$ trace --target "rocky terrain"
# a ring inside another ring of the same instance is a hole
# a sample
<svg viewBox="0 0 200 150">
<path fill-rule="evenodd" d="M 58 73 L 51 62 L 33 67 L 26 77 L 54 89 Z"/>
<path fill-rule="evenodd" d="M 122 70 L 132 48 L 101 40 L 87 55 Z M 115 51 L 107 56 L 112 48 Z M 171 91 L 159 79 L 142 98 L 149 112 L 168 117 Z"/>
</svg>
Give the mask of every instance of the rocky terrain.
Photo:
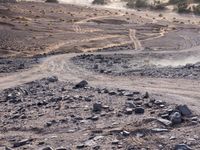
<svg viewBox="0 0 200 150">
<path fill-rule="evenodd" d="M 153 64 L 151 64 L 151 61 L 156 58 L 151 58 L 151 56 L 148 59 L 148 54 L 149 55 L 153 55 L 149 53 L 146 53 L 141 55 L 135 56 L 118 54 L 112 55 L 95 55 L 91 54 L 85 55 L 85 54 L 72 58 L 72 60 L 74 63 L 92 71 L 111 75 L 126 76 L 147 76 L 155 78 L 179 78 L 196 79 L 200 79 L 200 63 L 182 65 L 174 67 L 169 65 L 165 67 Z M 142 58 L 147 55 L 146 59 L 146 60 Z"/>
<path fill-rule="evenodd" d="M 60 82 L 56 76 L 52 76 L 39 80 L 33 81 L 23 85 L 1 91 L 0 95 L 1 99 L 1 121 L 0 125 L 1 127 L 0 146 L 9 149 L 36 149 L 47 150 L 92 149 L 125 149 L 129 150 L 134 149 L 165 149 L 163 150 L 173 149 L 177 150 L 182 149 L 198 149 L 200 140 L 199 135 L 199 117 L 185 105 L 181 105 L 169 104 L 161 99 L 155 99 L 152 95 L 147 92 L 143 93 L 116 88 L 116 89 L 99 88 L 91 87 L 85 80 L 75 85 L 67 82 Z"/>
<path fill-rule="evenodd" d="M 200 150 L 200 113 L 199 108 L 200 90 L 200 33 L 200 17 L 192 15 L 182 15 L 154 12 L 135 10 L 110 9 L 102 7 L 79 6 L 68 4 L 58 4 L 27 2 L 20 2 L 16 3 L 0 3 L 0 123 L 0 150 L 72 150 L 76 149 L 95 150 L 189 150 Z"/>
<path fill-rule="evenodd" d="M 13 58 L 7 59 L 3 58 L 1 59 L 0 60 L 0 73 L 9 73 L 16 72 L 22 70 L 27 69 L 31 67 L 34 67 L 32 66 L 39 63 L 38 58 L 23 58 L 11 59 Z"/>
</svg>

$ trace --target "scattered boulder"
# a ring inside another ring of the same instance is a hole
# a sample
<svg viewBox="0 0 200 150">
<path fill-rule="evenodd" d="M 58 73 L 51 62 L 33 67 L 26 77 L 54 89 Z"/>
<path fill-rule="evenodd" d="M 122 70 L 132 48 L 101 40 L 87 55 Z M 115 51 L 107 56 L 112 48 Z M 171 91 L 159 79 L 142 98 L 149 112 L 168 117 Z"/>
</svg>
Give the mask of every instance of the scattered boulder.
<svg viewBox="0 0 200 150">
<path fill-rule="evenodd" d="M 175 108 L 180 112 L 182 116 L 184 116 L 188 117 L 192 115 L 192 113 L 190 109 L 189 109 L 187 105 L 180 105 Z"/>
<path fill-rule="evenodd" d="M 136 107 L 135 110 L 135 114 L 144 114 L 145 110 L 143 107 Z"/>
<path fill-rule="evenodd" d="M 56 76 L 52 76 L 50 77 L 49 77 L 46 79 L 50 82 L 57 82 L 58 81 L 58 77 Z"/>
<path fill-rule="evenodd" d="M 87 86 L 88 84 L 88 82 L 84 80 L 82 80 L 82 81 L 75 85 L 74 88 L 74 89 L 83 88 Z"/>
<path fill-rule="evenodd" d="M 100 112 L 102 110 L 102 106 L 101 102 L 96 102 L 98 103 L 94 103 L 93 106 L 93 112 Z"/>
<path fill-rule="evenodd" d="M 170 115 L 170 119 L 173 125 L 174 124 L 180 124 L 182 121 L 182 117 L 180 113 L 179 112 L 175 112 Z"/>
<path fill-rule="evenodd" d="M 85 145 L 83 144 L 79 144 L 75 147 L 77 147 L 77 149 L 81 149 L 85 147 Z"/>
</svg>

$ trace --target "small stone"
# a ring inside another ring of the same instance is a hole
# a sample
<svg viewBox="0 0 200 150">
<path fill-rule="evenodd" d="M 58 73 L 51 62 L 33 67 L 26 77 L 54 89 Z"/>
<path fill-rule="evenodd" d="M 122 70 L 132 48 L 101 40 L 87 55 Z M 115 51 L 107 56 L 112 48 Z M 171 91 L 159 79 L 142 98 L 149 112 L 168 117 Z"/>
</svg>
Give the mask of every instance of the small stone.
<svg viewBox="0 0 200 150">
<path fill-rule="evenodd" d="M 107 105 L 103 105 L 102 108 L 104 109 L 108 109 L 111 108 Z"/>
<path fill-rule="evenodd" d="M 22 140 L 13 144 L 13 147 L 18 147 L 28 144 L 30 141 L 30 139 L 26 139 Z"/>
<path fill-rule="evenodd" d="M 191 120 L 194 121 L 198 121 L 198 117 L 192 117 Z"/>
<path fill-rule="evenodd" d="M 172 124 L 180 124 L 182 122 L 182 118 L 180 113 L 179 112 L 175 112 L 170 115 L 170 119 L 172 122 Z"/>
<path fill-rule="evenodd" d="M 100 112 L 102 110 L 102 106 L 101 102 L 96 102 L 98 103 L 94 103 L 93 106 L 93 112 Z"/>
<path fill-rule="evenodd" d="M 80 82 L 74 86 L 74 89 L 83 88 L 87 86 L 88 84 L 88 82 L 84 80 Z"/>
<path fill-rule="evenodd" d="M 175 145 L 175 146 L 174 150 L 192 150 L 192 148 L 185 144 L 179 144 Z"/>
<path fill-rule="evenodd" d="M 145 111 L 143 107 L 138 107 L 136 108 L 135 109 L 135 114 L 144 114 L 144 110 Z"/>
<path fill-rule="evenodd" d="M 123 131 L 120 133 L 124 136 L 129 136 L 130 134 L 131 133 L 127 131 Z"/>
<path fill-rule="evenodd" d="M 57 82 L 58 81 L 58 77 L 56 76 L 52 76 L 50 77 L 49 77 L 46 79 L 50 82 Z"/>
<path fill-rule="evenodd" d="M 95 146 L 91 149 L 95 150 L 99 150 L 100 148 L 100 146 L 98 145 Z"/>
<path fill-rule="evenodd" d="M 175 136 L 171 136 L 170 139 L 171 140 L 175 140 L 177 138 Z"/>
<path fill-rule="evenodd" d="M 76 149 L 81 149 L 85 147 L 85 145 L 84 144 L 80 144 L 76 146 L 78 148 Z"/>
<path fill-rule="evenodd" d="M 126 108 L 125 110 L 125 114 L 130 115 L 133 113 L 133 109 L 131 108 Z"/>
<path fill-rule="evenodd" d="M 161 100 L 156 100 L 154 103 L 154 104 L 159 105 L 161 105 L 165 103 Z"/>
<path fill-rule="evenodd" d="M 110 91 L 109 94 L 110 95 L 116 95 L 118 94 L 114 91 Z"/>
<path fill-rule="evenodd" d="M 93 116 L 91 119 L 91 120 L 96 121 L 100 118 L 97 116 Z"/>
<path fill-rule="evenodd" d="M 130 92 L 124 92 L 123 95 L 129 97 L 133 97 L 134 94 Z"/>
<path fill-rule="evenodd" d="M 198 121 L 192 121 L 192 123 L 191 121 L 192 125 L 197 125 L 198 123 Z"/>
<path fill-rule="evenodd" d="M 113 146 L 114 145 L 118 145 L 119 144 L 119 140 L 116 139 L 112 141 Z"/>
<path fill-rule="evenodd" d="M 164 119 L 169 118 L 169 114 L 167 113 L 165 113 L 160 116 Z"/>
<path fill-rule="evenodd" d="M 159 118 L 158 120 L 157 118 L 158 121 L 166 126 L 171 126 L 172 125 L 172 121 L 170 121 L 166 119 Z"/>
</svg>

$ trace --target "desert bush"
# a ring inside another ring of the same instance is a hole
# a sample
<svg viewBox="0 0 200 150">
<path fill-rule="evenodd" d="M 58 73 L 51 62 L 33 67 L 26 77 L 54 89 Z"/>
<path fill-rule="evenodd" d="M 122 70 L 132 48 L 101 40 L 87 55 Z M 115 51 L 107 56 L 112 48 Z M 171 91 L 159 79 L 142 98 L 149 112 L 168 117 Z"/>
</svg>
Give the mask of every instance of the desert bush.
<svg viewBox="0 0 200 150">
<path fill-rule="evenodd" d="M 128 0 L 127 5 L 127 7 L 132 8 L 144 8 L 148 7 L 148 4 L 146 0 Z"/>
<path fill-rule="evenodd" d="M 169 0 L 169 4 L 179 4 L 180 3 L 187 2 L 187 0 Z"/>
<path fill-rule="evenodd" d="M 177 9 L 178 13 L 188 13 L 192 11 L 189 9 L 188 8 L 188 3 L 184 2 L 179 3 L 177 5 Z"/>
<path fill-rule="evenodd" d="M 194 13 L 200 15 L 200 4 L 196 6 L 195 6 L 193 10 L 194 10 Z"/>
<path fill-rule="evenodd" d="M 105 0 L 93 0 L 92 4 L 94 4 L 103 5 L 107 3 Z"/>
<path fill-rule="evenodd" d="M 49 3 L 58 3 L 58 0 L 47 0 L 44 2 Z"/>
</svg>

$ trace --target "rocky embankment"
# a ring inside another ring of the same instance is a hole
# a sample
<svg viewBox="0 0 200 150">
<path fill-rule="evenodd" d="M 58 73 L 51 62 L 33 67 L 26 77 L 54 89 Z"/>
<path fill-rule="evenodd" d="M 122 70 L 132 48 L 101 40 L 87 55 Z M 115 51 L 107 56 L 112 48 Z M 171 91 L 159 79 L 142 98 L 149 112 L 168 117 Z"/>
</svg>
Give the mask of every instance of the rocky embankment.
<svg viewBox="0 0 200 150">
<path fill-rule="evenodd" d="M 164 66 L 155 65 L 150 62 L 151 58 L 149 58 L 146 55 L 144 59 L 144 57 L 142 53 L 137 56 L 126 54 L 103 55 L 96 55 L 92 54 L 86 55 L 84 54 L 79 56 L 72 58 L 72 60 L 75 64 L 80 65 L 80 66 L 95 72 L 113 75 L 122 76 L 120 75 L 128 76 L 132 75 L 137 76 L 147 76 L 157 78 L 179 78 L 196 79 L 200 79 L 200 63 L 191 64 L 187 64 L 182 66 L 170 66 L 162 67 Z M 159 62 L 159 58 L 157 61 Z"/>
</svg>

